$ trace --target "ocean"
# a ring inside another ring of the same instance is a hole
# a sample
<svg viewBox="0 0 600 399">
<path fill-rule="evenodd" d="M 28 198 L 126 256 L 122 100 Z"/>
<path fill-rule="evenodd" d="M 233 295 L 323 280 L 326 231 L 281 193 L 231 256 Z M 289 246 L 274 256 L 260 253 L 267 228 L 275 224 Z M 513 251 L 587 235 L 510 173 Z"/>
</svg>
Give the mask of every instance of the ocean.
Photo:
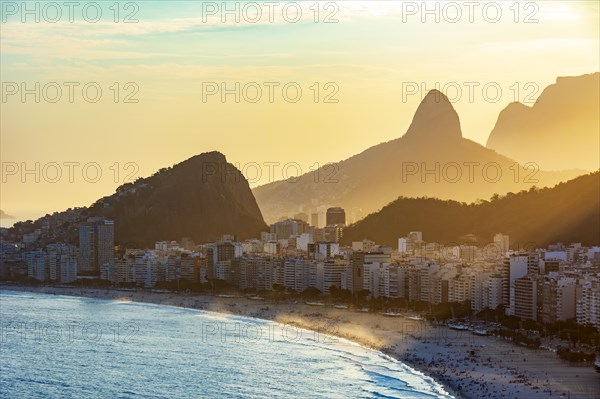
<svg viewBox="0 0 600 399">
<path fill-rule="evenodd" d="M 0 398 L 261 398 L 322 398 L 326 399 L 373 398 L 453 398 L 432 379 L 385 355 L 346 340 L 265 320 L 176 307 L 112 300 L 104 300 L 12 291 L 0 291 Z"/>
</svg>

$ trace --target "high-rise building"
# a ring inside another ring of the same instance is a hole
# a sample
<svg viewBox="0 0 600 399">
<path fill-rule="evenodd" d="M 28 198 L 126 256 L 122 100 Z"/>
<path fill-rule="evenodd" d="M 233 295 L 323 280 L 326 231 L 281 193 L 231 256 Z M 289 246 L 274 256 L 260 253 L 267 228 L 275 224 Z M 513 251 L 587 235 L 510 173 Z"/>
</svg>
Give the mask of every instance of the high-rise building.
<svg viewBox="0 0 600 399">
<path fill-rule="evenodd" d="M 560 269 L 560 260 L 556 260 L 552 259 L 554 260 L 540 260 L 539 265 L 540 263 L 540 274 L 545 275 L 558 272 Z"/>
<path fill-rule="evenodd" d="M 159 268 L 159 261 L 155 253 L 151 251 L 136 250 L 126 254 L 123 260 L 119 260 L 115 269 L 118 270 L 117 275 L 118 278 L 125 282 L 131 282 L 146 287 L 153 287 L 158 280 Z"/>
<path fill-rule="evenodd" d="M 265 232 L 261 232 L 261 236 L 260 241 L 266 242 L 271 241 L 275 241 L 277 240 L 277 236 L 275 233 Z"/>
<path fill-rule="evenodd" d="M 411 253 L 415 253 L 420 248 L 423 243 L 423 237 L 422 232 L 411 232 L 406 236 L 407 242 L 407 252 Z"/>
<path fill-rule="evenodd" d="M 355 273 L 352 277 L 354 292 L 362 289 L 370 291 L 373 296 L 390 296 L 390 274 L 389 265 L 391 261 L 391 254 L 382 252 L 354 252 L 351 257 L 351 262 Z"/>
<path fill-rule="evenodd" d="M 351 254 L 349 263 L 346 270 L 346 277 L 345 286 L 341 288 L 347 289 L 353 292 L 357 292 L 363 289 L 363 272 L 365 260 L 365 252 L 359 251 Z"/>
<path fill-rule="evenodd" d="M 363 288 L 369 290 L 373 297 L 378 297 L 382 296 L 386 297 L 390 297 L 390 272 L 388 263 L 373 262 L 369 263 L 365 263 L 363 277 Z"/>
<path fill-rule="evenodd" d="M 497 251 L 497 256 L 500 257 L 505 255 L 509 250 L 509 237 L 508 235 L 500 234 L 501 233 L 494 235 L 493 241 Z"/>
<path fill-rule="evenodd" d="M 42 249 L 38 249 L 26 253 L 25 258 L 28 268 L 28 276 L 35 279 L 39 281 L 44 281 L 48 279 L 49 275 L 49 271 L 47 265 L 47 259 L 45 251 Z"/>
<path fill-rule="evenodd" d="M 543 302 L 542 311 L 542 321 L 547 323 L 574 318 L 576 314 L 576 281 L 574 278 L 551 276 L 546 276 L 542 286 L 543 294 L 542 298 Z"/>
<path fill-rule="evenodd" d="M 192 238 L 188 237 L 183 237 L 180 242 L 179 244 L 181 248 L 191 251 L 193 251 L 195 248 L 195 243 Z"/>
<path fill-rule="evenodd" d="M 306 252 L 308 249 L 308 244 L 314 243 L 313 236 L 311 233 L 304 233 L 297 238 L 296 243 L 296 248 L 299 250 Z"/>
<path fill-rule="evenodd" d="M 322 279 L 318 279 L 317 288 L 320 289 L 323 294 L 329 295 L 331 287 L 335 286 L 338 288 L 342 288 L 342 276 L 346 271 L 348 264 L 345 260 L 337 259 L 332 259 L 317 263 L 318 272 L 317 275 L 320 276 L 322 275 Z"/>
<path fill-rule="evenodd" d="M 502 300 L 503 291 L 502 288 L 502 277 L 496 275 L 492 276 L 486 280 L 484 288 L 484 294 L 482 306 L 484 308 L 495 309 L 503 303 Z"/>
<path fill-rule="evenodd" d="M 588 249 L 587 260 L 597 267 L 600 267 L 600 247 L 596 246 Z"/>
<path fill-rule="evenodd" d="M 398 252 L 402 254 L 405 254 L 407 251 L 407 239 L 405 238 L 399 238 L 398 241 Z"/>
<path fill-rule="evenodd" d="M 170 251 L 179 248 L 179 244 L 175 241 L 167 242 L 169 241 L 161 241 L 155 243 L 155 250 L 160 251 Z"/>
<path fill-rule="evenodd" d="M 310 225 L 315 227 L 319 227 L 319 214 L 315 212 L 316 213 L 311 213 L 310 220 Z"/>
<path fill-rule="evenodd" d="M 273 260 L 268 258 L 257 256 L 244 256 L 231 260 L 230 281 L 241 289 L 271 290 L 273 285 Z"/>
<path fill-rule="evenodd" d="M 326 216 L 326 226 L 344 225 L 345 227 L 346 221 L 346 217 L 344 209 L 340 207 L 333 207 L 327 209 Z"/>
<path fill-rule="evenodd" d="M 229 241 L 216 244 L 210 244 L 206 246 L 207 268 L 207 279 L 216 279 L 227 280 L 230 266 L 231 264 L 231 260 L 242 255 L 242 245 L 236 242 Z"/>
<path fill-rule="evenodd" d="M 471 244 L 463 244 L 459 246 L 459 258 L 463 260 L 463 261 L 472 262 L 481 257 L 481 249 L 477 245 Z"/>
<path fill-rule="evenodd" d="M 338 243 L 328 242 L 319 242 L 307 245 L 308 252 L 309 256 L 313 258 L 318 260 L 322 260 L 334 257 L 340 253 L 340 247 Z"/>
<path fill-rule="evenodd" d="M 536 278 L 531 276 L 524 276 L 513 281 L 510 290 L 510 303 L 508 311 L 508 315 L 513 315 L 524 319 L 537 320 L 538 293 L 537 289 L 538 285 Z"/>
<path fill-rule="evenodd" d="M 584 281 L 581 296 L 577 303 L 576 316 L 578 324 L 591 324 L 600 330 L 600 282 L 596 281 Z"/>
<path fill-rule="evenodd" d="M 423 241 L 423 237 L 422 232 L 414 231 L 416 232 L 410 232 L 407 237 L 408 239 L 409 240 L 413 242 L 421 242 Z"/>
<path fill-rule="evenodd" d="M 60 261 L 60 281 L 63 283 L 71 283 L 77 279 L 77 256 L 74 254 L 62 254 Z"/>
<path fill-rule="evenodd" d="M 52 281 L 58 281 L 66 283 L 76 280 L 77 268 L 77 247 L 63 243 L 54 243 L 46 246 L 47 261 L 49 266 L 49 279 Z"/>
<path fill-rule="evenodd" d="M 320 228 L 326 227 L 327 223 L 326 222 L 326 216 L 327 210 L 331 207 L 328 205 L 321 205 L 317 207 L 318 220 L 318 224 L 316 226 Z"/>
<path fill-rule="evenodd" d="M 283 266 L 283 284 L 286 288 L 295 290 L 297 292 L 302 292 L 309 287 L 311 267 L 311 261 L 306 259 L 296 258 L 285 258 Z M 311 279 L 316 281 L 316 278 Z"/>
<path fill-rule="evenodd" d="M 99 276 L 102 266 L 107 265 L 111 266 L 114 262 L 114 222 L 111 220 L 95 220 L 83 224 L 79 226 L 79 249 L 80 255 L 79 274 L 86 275 Z"/>
<path fill-rule="evenodd" d="M 270 229 L 272 234 L 275 234 L 277 240 L 287 239 L 293 236 L 299 236 L 305 233 L 309 232 L 309 224 L 301 220 L 293 219 L 282 220 L 271 225 Z"/>
<path fill-rule="evenodd" d="M 529 255 L 526 253 L 519 253 L 517 254 L 512 254 L 504 259 L 502 268 L 503 288 L 503 304 L 508 305 L 510 302 L 510 297 L 511 289 L 516 279 L 526 276 L 528 272 Z"/>
<path fill-rule="evenodd" d="M 223 243 L 217 244 L 217 261 L 227 261 L 232 259 L 236 257 L 236 247 L 234 243 L 230 242 L 225 242 Z"/>
<path fill-rule="evenodd" d="M 24 259 L 27 264 L 29 277 L 33 278 L 40 281 L 50 281 L 68 283 L 76 280 L 77 266 L 77 250 L 75 246 L 63 243 L 48 244 L 45 249 L 38 249 L 25 253 Z"/>
<path fill-rule="evenodd" d="M 404 298 L 408 296 L 408 265 L 404 264 L 400 265 L 389 265 L 389 296 L 395 298 Z"/>
<path fill-rule="evenodd" d="M 527 273 L 535 278 L 540 274 L 540 254 L 537 252 L 529 252 L 528 254 L 527 265 Z"/>
<path fill-rule="evenodd" d="M 440 271 L 440 266 L 434 263 L 425 263 L 416 265 L 409 270 L 409 281 L 408 292 L 409 302 L 418 301 L 431 302 L 434 295 L 433 289 L 431 281 L 436 273 Z"/>
<path fill-rule="evenodd" d="M 267 242 L 263 244 L 263 252 L 268 255 L 271 256 L 275 256 L 279 254 L 280 252 L 280 243 L 276 242 L 277 241 L 273 241 L 271 242 Z"/>
<path fill-rule="evenodd" d="M 362 240 L 364 241 L 360 241 L 352 242 L 352 250 L 355 251 L 361 251 L 367 253 L 374 252 L 377 246 L 375 242 L 367 239 Z"/>
<path fill-rule="evenodd" d="M 546 260 L 550 260 L 566 262 L 567 260 L 567 252 L 563 251 L 545 251 L 543 254 L 543 259 Z"/>
</svg>

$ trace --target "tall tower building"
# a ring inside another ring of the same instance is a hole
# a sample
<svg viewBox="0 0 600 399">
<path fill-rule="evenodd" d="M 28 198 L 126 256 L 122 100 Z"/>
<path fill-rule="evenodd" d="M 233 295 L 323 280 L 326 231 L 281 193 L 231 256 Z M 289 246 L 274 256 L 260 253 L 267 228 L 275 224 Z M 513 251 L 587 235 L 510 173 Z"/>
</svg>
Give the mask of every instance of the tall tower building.
<svg viewBox="0 0 600 399">
<path fill-rule="evenodd" d="M 316 211 L 318 220 L 318 224 L 316 226 L 320 228 L 326 227 L 327 223 L 326 221 L 327 211 L 330 207 L 329 205 L 321 205 L 317 207 Z"/>
<path fill-rule="evenodd" d="M 346 217 L 344 209 L 340 207 L 333 207 L 327 209 L 326 216 L 326 226 L 345 225 L 346 223 Z"/>
<path fill-rule="evenodd" d="M 498 233 L 498 234 L 494 235 L 493 241 L 496 248 L 499 256 L 505 256 L 505 255 L 509 250 L 509 236 Z"/>
<path fill-rule="evenodd" d="M 508 311 L 508 315 L 513 315 L 522 318 L 532 320 L 537 320 L 538 306 L 538 283 L 535 277 L 529 275 L 516 279 L 513 283 L 510 289 L 510 303 Z"/>
<path fill-rule="evenodd" d="M 79 273 L 83 275 L 99 276 L 101 268 L 106 265 L 110 268 L 114 261 L 114 222 L 111 220 L 96 220 L 79 225 L 79 248 L 80 258 Z"/>
<path fill-rule="evenodd" d="M 528 274 L 528 269 L 529 253 L 514 253 L 503 259 L 502 273 L 503 289 L 502 301 L 505 306 L 509 306 L 511 303 L 511 290 L 513 287 L 516 280 L 525 276 Z M 509 312 L 511 308 L 507 308 L 507 312 Z"/>
</svg>

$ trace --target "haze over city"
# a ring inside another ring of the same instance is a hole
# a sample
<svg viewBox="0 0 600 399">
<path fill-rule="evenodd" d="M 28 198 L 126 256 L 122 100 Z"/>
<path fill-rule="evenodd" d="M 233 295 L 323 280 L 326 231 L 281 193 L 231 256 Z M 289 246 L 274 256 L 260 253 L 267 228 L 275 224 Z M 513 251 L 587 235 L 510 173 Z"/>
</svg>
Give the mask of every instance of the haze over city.
<svg viewBox="0 0 600 399">
<path fill-rule="evenodd" d="M 436 398 L 595 399 L 600 397 L 600 6 L 597 1 L 280 1 L 186 1 L 68 2 L 0 1 L 0 398 L 96 397 L 209 398 Z"/>
</svg>

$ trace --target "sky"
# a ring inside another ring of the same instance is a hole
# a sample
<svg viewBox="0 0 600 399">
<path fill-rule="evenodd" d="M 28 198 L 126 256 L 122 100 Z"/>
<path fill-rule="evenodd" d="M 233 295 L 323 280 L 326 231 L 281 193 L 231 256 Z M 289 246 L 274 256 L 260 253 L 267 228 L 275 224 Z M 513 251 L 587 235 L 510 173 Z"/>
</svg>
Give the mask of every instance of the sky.
<svg viewBox="0 0 600 399">
<path fill-rule="evenodd" d="M 597 1 L 413 2 L 402 1 L 242 2 L 211 2 L 195 1 L 79 2 L 71 10 L 60 2 L 18 2 L 0 1 L 0 69 L 2 85 L 0 117 L 2 172 L 0 208 L 17 219 L 1 221 L 3 226 L 78 206 L 88 206 L 100 197 L 112 194 L 119 185 L 204 152 L 219 150 L 243 171 L 253 187 L 346 158 L 404 134 L 423 95 L 436 87 L 447 94 L 461 118 L 463 136 L 484 145 L 501 110 L 515 100 L 531 105 L 546 87 L 558 78 L 600 71 L 600 13 Z"/>
</svg>

